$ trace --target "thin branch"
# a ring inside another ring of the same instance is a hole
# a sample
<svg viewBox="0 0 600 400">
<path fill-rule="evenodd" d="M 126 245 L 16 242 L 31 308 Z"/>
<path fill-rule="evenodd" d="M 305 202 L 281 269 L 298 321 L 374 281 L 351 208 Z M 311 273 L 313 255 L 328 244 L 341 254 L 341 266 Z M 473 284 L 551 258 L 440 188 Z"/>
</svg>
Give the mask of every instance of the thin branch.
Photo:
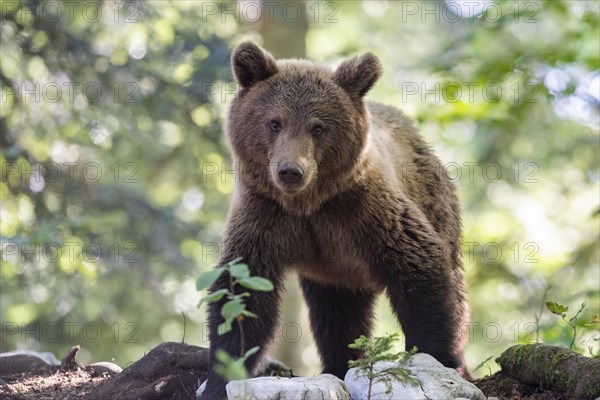
<svg viewBox="0 0 600 400">
<path fill-rule="evenodd" d="M 536 335 L 536 343 L 540 343 L 539 336 L 539 332 L 540 328 L 539 323 L 540 321 L 545 308 L 546 301 L 547 295 L 550 289 L 551 289 L 551 285 L 547 285 L 545 289 L 542 297 L 542 301 L 540 307 L 539 314 L 536 312 L 534 312 L 535 321 Z"/>
<path fill-rule="evenodd" d="M 186 325 L 186 317 L 183 311 L 181 311 L 181 313 L 183 317 L 183 322 L 184 326 L 183 329 L 183 333 L 182 344 L 185 343 Z"/>
</svg>

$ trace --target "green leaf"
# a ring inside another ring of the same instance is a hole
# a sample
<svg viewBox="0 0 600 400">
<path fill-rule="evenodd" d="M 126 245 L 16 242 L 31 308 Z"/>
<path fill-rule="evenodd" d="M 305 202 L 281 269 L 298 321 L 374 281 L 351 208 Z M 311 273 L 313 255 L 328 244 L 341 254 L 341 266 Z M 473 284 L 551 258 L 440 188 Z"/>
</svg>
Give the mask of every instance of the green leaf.
<svg viewBox="0 0 600 400">
<path fill-rule="evenodd" d="M 363 335 L 360 336 L 360 337 L 354 340 L 354 342 L 348 345 L 349 348 L 354 349 L 365 350 L 367 346 L 368 346 L 370 342 L 368 338 Z"/>
<path fill-rule="evenodd" d="M 214 369 L 217 373 L 223 377 L 228 380 L 239 380 L 248 378 L 248 374 L 244 364 L 245 358 L 236 359 L 232 357 L 224 351 L 219 349 L 215 354 L 217 359 L 217 365 L 215 365 Z"/>
<path fill-rule="evenodd" d="M 238 280 L 239 284 L 249 289 L 257 291 L 272 291 L 274 288 L 273 284 L 267 279 L 260 277 L 250 277 Z"/>
<path fill-rule="evenodd" d="M 232 320 L 226 320 L 217 327 L 217 332 L 220 336 L 231 331 L 232 329 Z"/>
<path fill-rule="evenodd" d="M 485 360 L 480 363 L 473 371 L 476 371 L 486 366 L 486 363 L 491 360 L 494 356 L 492 355 Z"/>
<path fill-rule="evenodd" d="M 245 310 L 242 312 L 242 316 L 243 315 L 247 317 L 256 318 L 259 317 L 254 313 L 247 310 Z"/>
<path fill-rule="evenodd" d="M 256 346 L 246 351 L 243 357 L 245 359 L 246 359 L 258 352 L 260 348 L 259 346 Z"/>
<path fill-rule="evenodd" d="M 240 279 L 248 278 L 250 276 L 250 272 L 248 266 L 245 264 L 239 263 L 241 264 L 235 264 L 230 266 L 229 270 L 231 275 L 235 278 Z"/>
<path fill-rule="evenodd" d="M 558 303 L 552 302 L 547 302 L 546 305 L 549 310 L 554 314 L 558 315 L 563 316 L 569 308 L 565 306 Z"/>
<path fill-rule="evenodd" d="M 215 356 L 217 360 L 218 361 L 225 364 L 226 363 L 232 362 L 233 360 L 229 354 L 225 351 L 221 349 L 217 349 L 215 353 Z"/>
<path fill-rule="evenodd" d="M 223 306 L 221 310 L 221 314 L 226 321 L 228 320 L 232 321 L 240 315 L 245 311 L 245 304 L 237 301 L 227 301 Z"/>
<path fill-rule="evenodd" d="M 220 289 L 206 296 L 205 296 L 200 300 L 199 305 L 200 305 L 205 302 L 209 302 L 207 303 L 218 301 L 223 297 L 229 293 L 229 289 Z"/>
<path fill-rule="evenodd" d="M 210 287 L 221 275 L 225 269 L 224 267 L 217 267 L 212 270 L 205 273 L 200 276 L 196 283 L 196 287 L 197 291 L 201 291 L 206 289 Z"/>
</svg>

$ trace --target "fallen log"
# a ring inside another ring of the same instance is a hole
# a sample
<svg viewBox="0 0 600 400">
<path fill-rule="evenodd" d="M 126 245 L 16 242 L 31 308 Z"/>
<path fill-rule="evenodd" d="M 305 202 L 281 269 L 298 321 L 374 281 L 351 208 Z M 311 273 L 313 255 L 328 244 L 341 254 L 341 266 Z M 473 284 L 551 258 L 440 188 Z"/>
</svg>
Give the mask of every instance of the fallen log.
<svg viewBox="0 0 600 400">
<path fill-rule="evenodd" d="M 586 357 L 566 348 L 541 344 L 529 344 L 527 345 L 515 345 L 504 351 L 496 361 L 502 367 L 502 372 L 514 378 L 523 383 L 545 387 L 552 387 L 566 394 L 568 398 L 581 399 L 595 399 L 600 396 L 600 359 Z"/>
<path fill-rule="evenodd" d="M 195 391 L 206 377 L 208 365 L 208 350 L 200 347 L 179 343 L 167 342 L 159 345 L 139 360 L 113 377 L 105 381 L 95 388 L 87 398 L 91 400 L 112 400 L 116 399 L 123 400 L 191 400 L 195 399 Z"/>
</svg>

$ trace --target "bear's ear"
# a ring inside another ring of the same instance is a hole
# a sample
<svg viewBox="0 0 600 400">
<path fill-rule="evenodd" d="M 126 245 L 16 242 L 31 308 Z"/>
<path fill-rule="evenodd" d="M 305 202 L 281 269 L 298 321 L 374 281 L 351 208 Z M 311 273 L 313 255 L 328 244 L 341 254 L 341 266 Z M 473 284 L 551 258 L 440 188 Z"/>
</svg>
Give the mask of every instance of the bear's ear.
<svg viewBox="0 0 600 400">
<path fill-rule="evenodd" d="M 378 58 L 373 54 L 369 52 L 345 61 L 338 67 L 334 74 L 334 81 L 350 94 L 362 98 L 372 87 L 382 74 L 382 67 Z"/>
<path fill-rule="evenodd" d="M 232 55 L 232 67 L 236 81 L 244 88 L 249 88 L 258 82 L 265 80 L 277 73 L 278 71 L 275 60 L 272 55 L 255 44 L 249 41 L 244 42 L 237 46 Z"/>
</svg>

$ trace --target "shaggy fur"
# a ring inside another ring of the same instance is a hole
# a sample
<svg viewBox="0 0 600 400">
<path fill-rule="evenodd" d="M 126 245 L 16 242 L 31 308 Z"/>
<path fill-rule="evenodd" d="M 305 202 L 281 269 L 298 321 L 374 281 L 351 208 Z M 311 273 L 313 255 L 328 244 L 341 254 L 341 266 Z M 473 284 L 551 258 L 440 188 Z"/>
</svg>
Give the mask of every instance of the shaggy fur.
<svg viewBox="0 0 600 400">
<path fill-rule="evenodd" d="M 386 292 L 405 334 L 407 350 L 415 346 L 468 377 L 463 355 L 465 324 L 469 316 L 460 257 L 460 214 L 454 188 L 441 164 L 417 133 L 410 120 L 396 109 L 375 103 L 364 103 L 363 97 L 382 74 L 378 58 L 369 53 L 344 62 L 335 71 L 301 60 L 274 60 L 271 55 L 251 42 L 240 44 L 232 56 L 232 66 L 240 88 L 230 110 L 228 133 L 238 177 L 230 208 L 220 264 L 241 256 L 254 274 L 270 279 L 276 287 L 272 292 L 254 292 L 246 300 L 247 308 L 259 316 L 243 320 L 246 349 L 259 345 L 262 351 L 249 359 L 246 365 L 251 372 L 267 345 L 273 340 L 279 312 L 279 301 L 284 273 L 297 270 L 309 309 L 312 330 L 321 356 L 324 370 L 343 379 L 348 360 L 360 356 L 346 346 L 359 336 L 370 334 L 374 299 L 379 292 Z M 216 330 L 222 319 L 220 314 L 221 302 L 209 306 L 211 365 L 215 362 L 215 349 L 223 349 L 237 357 L 240 353 L 240 338 L 236 323 L 232 332 L 219 337 Z M 224 381 L 211 371 L 203 399 L 217 399 L 224 396 Z M 289 184 L 280 179 L 282 168 L 292 163 L 302 175 L 299 183 Z M 210 290 L 215 291 L 228 286 L 227 277 L 222 277 Z"/>
</svg>

